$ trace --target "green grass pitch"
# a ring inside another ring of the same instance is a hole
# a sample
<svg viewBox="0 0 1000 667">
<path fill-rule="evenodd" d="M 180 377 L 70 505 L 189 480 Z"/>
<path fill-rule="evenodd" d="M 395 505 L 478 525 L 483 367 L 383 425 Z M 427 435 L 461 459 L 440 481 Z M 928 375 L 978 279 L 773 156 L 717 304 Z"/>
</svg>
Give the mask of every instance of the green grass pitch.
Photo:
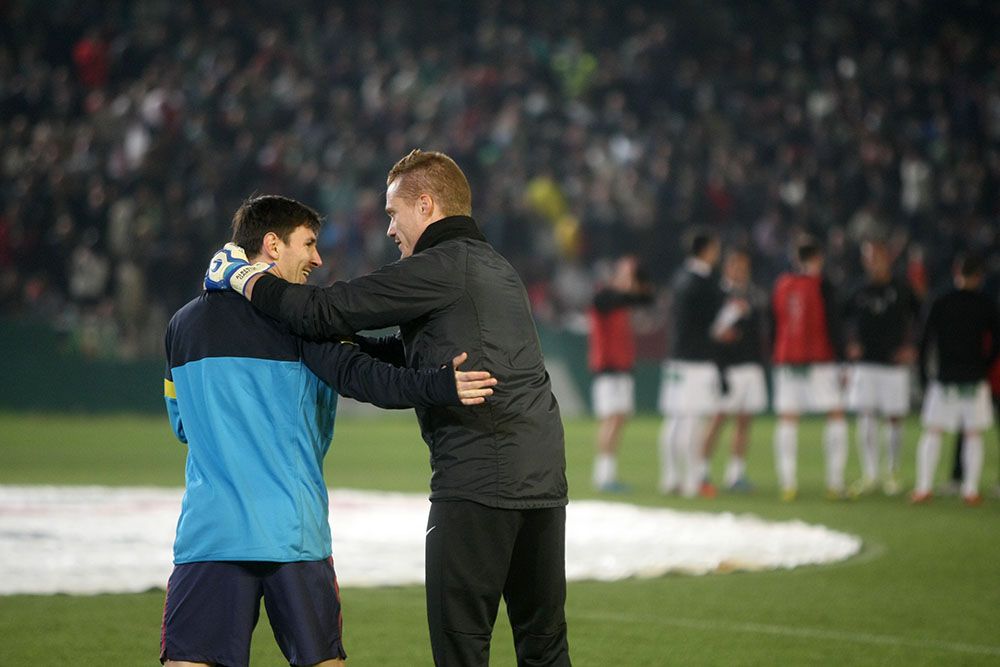
<svg viewBox="0 0 1000 667">
<path fill-rule="evenodd" d="M 764 419 L 755 426 L 749 472 L 759 489 L 751 496 L 722 495 L 713 501 L 663 498 L 655 494 L 657 418 L 638 418 L 626 428 L 620 473 L 636 492 L 614 499 L 681 509 L 745 512 L 776 520 L 796 518 L 860 535 L 866 544 L 861 555 L 837 565 L 773 572 L 680 576 L 612 583 L 570 583 L 567 608 L 573 664 L 642 666 L 687 665 L 1000 665 L 1000 500 L 989 497 L 981 508 L 967 508 L 956 498 L 938 498 L 928 507 L 910 507 L 903 498 L 866 497 L 852 503 L 823 500 L 820 423 L 805 422 L 800 433 L 800 500 L 786 505 L 777 500 L 771 445 L 772 420 Z M 184 447 L 174 441 L 165 418 L 0 415 L 0 484 L 182 485 Z M 0 597 L 0 665 L 97 664 L 156 664 L 163 592 L 153 591 L 137 595 Z M 427 453 L 411 415 L 399 414 L 376 420 L 341 420 L 326 467 L 330 486 L 426 492 L 428 475 Z M 345 640 L 352 666 L 430 665 L 421 588 L 359 589 L 344 584 Z M 593 498 L 589 483 L 594 423 L 585 419 L 566 422 L 568 470 L 572 498 Z M 284 664 L 263 618 L 253 640 L 254 665 Z M 492 650 L 493 665 L 514 665 L 509 629 L 501 608 Z M 912 484 L 917 423 L 909 422 L 906 433 L 904 480 Z M 996 432 L 987 435 L 986 488 L 998 479 Z M 713 469 L 719 477 L 725 458 L 717 454 Z M 952 449 L 947 439 L 938 478 Z M 854 447 L 848 477 L 858 471 Z"/>
</svg>

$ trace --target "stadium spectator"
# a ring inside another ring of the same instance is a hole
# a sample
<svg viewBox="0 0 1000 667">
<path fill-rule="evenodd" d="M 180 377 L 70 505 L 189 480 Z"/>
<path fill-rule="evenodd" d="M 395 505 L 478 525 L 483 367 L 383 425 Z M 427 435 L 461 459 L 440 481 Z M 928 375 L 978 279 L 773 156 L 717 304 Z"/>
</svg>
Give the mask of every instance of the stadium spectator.
<svg viewBox="0 0 1000 667">
<path fill-rule="evenodd" d="M 713 272 L 720 258 L 721 248 L 719 238 L 707 229 L 690 230 L 686 239 L 687 259 L 672 281 L 671 330 L 671 354 L 663 365 L 658 408 L 664 417 L 659 436 L 660 470 L 659 491 L 663 494 L 679 492 L 687 498 L 698 494 L 706 469 L 702 453 L 704 418 L 717 412 L 720 390 L 719 368 L 716 362 L 716 334 L 712 329 L 723 302 L 723 293 Z M 733 335 L 730 330 L 723 335 Z"/>
<path fill-rule="evenodd" d="M 722 286 L 726 301 L 714 324 L 719 331 L 730 329 L 729 341 L 719 343 L 717 362 L 725 381 L 718 411 L 710 422 L 703 445 L 703 457 L 706 462 L 711 462 L 718 435 L 727 417 L 732 416 L 735 423 L 731 451 L 722 482 L 728 491 L 749 492 L 753 488 L 746 474 L 746 459 L 753 417 L 764 412 L 768 406 L 768 392 L 764 368 L 768 335 L 766 324 L 770 318 L 767 293 L 752 282 L 751 254 L 742 246 L 728 249 L 723 265 Z M 707 473 L 701 487 L 701 495 L 711 497 L 716 493 Z"/>
<path fill-rule="evenodd" d="M 824 256 L 821 248 L 813 240 L 804 240 L 796 247 L 796 271 L 782 275 L 775 284 L 772 297 L 772 309 L 774 320 L 774 409 L 778 416 L 774 437 L 775 460 L 783 500 L 790 501 L 797 497 L 797 458 L 799 417 L 806 412 L 826 415 L 823 443 L 825 460 L 827 496 L 832 499 L 844 498 L 844 478 L 848 449 L 848 432 L 844 416 L 840 370 L 837 362 L 842 352 L 841 334 L 833 288 L 823 277 Z"/>
<path fill-rule="evenodd" d="M 623 256 L 615 262 L 610 280 L 596 292 L 589 313 L 589 367 L 593 374 L 592 399 L 594 413 L 599 420 L 592 483 L 596 490 L 608 492 L 620 492 L 627 489 L 617 476 L 617 456 L 623 428 L 635 409 L 635 393 L 633 371 L 636 354 L 631 319 L 631 307 L 652 305 L 653 293 L 645 274 L 634 256 Z"/>
<path fill-rule="evenodd" d="M 995 213 L 1000 207 L 1000 90 L 989 42 L 997 11 L 991 3 L 839 2 L 799 10 L 780 3 L 661 3 L 639 0 L 623 9 L 580 0 L 527 3 L 467 2 L 459 13 L 450 2 L 298 3 L 277 6 L 256 1 L 205 6 L 190 0 L 150 0 L 78 4 L 13 0 L 0 4 L 0 203 L 14 249 L 5 277 L 12 311 L 49 317 L 71 308 L 100 309 L 102 304 L 79 304 L 68 294 L 66 253 L 90 227 L 113 257 L 111 220 L 119 202 L 134 203 L 127 217 L 140 239 L 135 247 L 151 304 L 141 327 L 155 331 L 199 282 L 204 261 L 245 192 L 282 192 L 316 203 L 328 221 L 320 242 L 325 256 L 336 259 L 313 274 L 316 282 L 359 275 L 389 259 L 380 238 L 377 178 L 405 146 L 434 143 L 466 164 L 484 231 L 524 277 L 541 313 L 550 311 L 555 325 L 574 315 L 549 286 L 567 267 L 635 251 L 661 282 L 684 261 L 675 239 L 692 222 L 711 224 L 725 240 L 750 244 L 759 278 L 767 284 L 784 268 L 787 243 L 802 230 L 854 245 L 861 230 L 906 231 L 908 243 L 923 245 L 930 286 L 949 276 L 948 262 L 964 246 L 997 257 Z M 552 219 L 525 201 L 529 185 L 548 178 L 551 199 L 562 200 L 561 215 Z M 177 288 L 160 289 L 159 275 L 178 276 Z M 773 28 L 756 40 L 745 29 L 756 24 Z M 129 318 L 114 305 L 112 323 Z"/>
<path fill-rule="evenodd" d="M 391 408 L 479 403 L 484 374 L 474 374 L 472 386 L 465 387 L 463 375 L 447 364 L 430 371 L 406 370 L 370 358 L 355 345 L 306 343 L 289 333 L 287 328 L 257 313 L 244 299 L 228 292 L 207 292 L 188 303 L 171 319 L 166 336 L 167 367 L 164 385 L 168 415 L 177 438 L 188 446 L 185 493 L 174 546 L 175 567 L 170 577 L 164 609 L 160 659 L 167 664 L 248 665 L 250 642 L 263 596 L 275 637 L 291 665 L 343 664 L 340 603 L 331 551 L 327 491 L 321 467 L 332 437 L 338 393 Z M 266 195 L 247 201 L 234 215 L 233 241 L 251 250 L 252 257 L 273 264 L 276 274 L 300 284 L 322 261 L 315 244 L 320 220 L 315 212 L 293 200 Z M 456 370 L 463 357 L 452 360 Z"/>
<path fill-rule="evenodd" d="M 884 241 L 870 240 L 862 244 L 862 256 L 867 281 L 849 297 L 845 310 L 845 323 L 848 336 L 846 355 L 852 364 L 847 399 L 849 409 L 856 413 L 856 434 L 862 477 L 850 490 L 854 496 L 871 493 L 877 486 L 880 455 L 878 431 L 880 416 L 885 421 L 885 470 L 882 489 L 889 496 L 900 492 L 899 461 L 902 438 L 902 420 L 909 411 L 910 387 L 910 368 L 916 359 L 915 328 L 920 306 L 919 301 L 907 285 L 893 277 L 891 251 Z"/>
<path fill-rule="evenodd" d="M 565 507 L 567 499 L 563 426 L 544 363 L 525 288 L 511 265 L 491 247 L 471 216 L 471 192 L 465 175 L 450 156 L 416 149 L 397 162 L 386 179 L 387 235 L 399 249 L 400 259 L 368 275 L 324 288 L 289 284 L 252 266 L 235 272 L 254 305 L 309 339 L 333 339 L 359 331 L 399 324 L 400 334 L 379 341 L 378 356 L 416 368 L 453 347 L 468 350 L 472 364 L 489 368 L 501 383 L 489 405 L 463 412 L 443 407 L 417 409 L 417 416 L 431 455 L 431 504 L 426 537 L 426 589 L 429 630 L 436 665 L 486 665 L 500 597 L 505 598 L 519 664 L 570 665 L 565 614 Z"/>
<path fill-rule="evenodd" d="M 932 303 L 921 339 L 918 371 L 926 391 L 922 413 L 923 432 L 918 444 L 916 485 L 910 501 L 919 505 L 930 501 L 934 476 L 939 458 L 942 432 L 963 431 L 962 462 L 963 474 L 961 493 L 965 502 L 974 506 L 981 502 L 979 489 L 984 453 L 982 433 L 993 424 L 993 415 L 987 379 L 990 368 L 1000 354 L 1000 316 L 995 301 L 981 292 L 985 271 L 982 258 L 969 253 L 958 260 L 955 266 L 954 288 L 939 297 Z M 928 385 L 929 358 L 933 351 L 937 361 L 937 374 Z"/>
</svg>

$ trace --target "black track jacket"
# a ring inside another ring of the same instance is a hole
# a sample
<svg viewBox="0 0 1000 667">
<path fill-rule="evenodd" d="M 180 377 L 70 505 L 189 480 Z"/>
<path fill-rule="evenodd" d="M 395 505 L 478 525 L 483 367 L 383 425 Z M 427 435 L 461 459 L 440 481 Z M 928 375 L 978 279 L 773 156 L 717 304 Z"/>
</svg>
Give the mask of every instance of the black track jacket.
<svg viewBox="0 0 1000 667">
<path fill-rule="evenodd" d="M 396 339 L 381 339 L 379 346 L 362 340 L 362 348 L 390 361 L 401 350 L 396 360 L 411 368 L 438 366 L 465 350 L 469 355 L 465 368 L 488 370 L 499 380 L 492 397 L 479 406 L 416 408 L 423 437 L 430 449 L 432 501 L 462 499 L 497 508 L 524 509 L 561 506 L 567 502 L 563 427 L 544 364 L 525 289 L 513 267 L 488 244 L 471 217 L 452 216 L 430 224 L 418 241 L 411 256 L 385 266 L 370 274 L 325 288 L 290 284 L 267 274 L 254 285 L 252 303 L 260 310 L 288 324 L 294 332 L 310 340 L 333 340 L 361 331 L 399 324 L 403 350 Z"/>
</svg>

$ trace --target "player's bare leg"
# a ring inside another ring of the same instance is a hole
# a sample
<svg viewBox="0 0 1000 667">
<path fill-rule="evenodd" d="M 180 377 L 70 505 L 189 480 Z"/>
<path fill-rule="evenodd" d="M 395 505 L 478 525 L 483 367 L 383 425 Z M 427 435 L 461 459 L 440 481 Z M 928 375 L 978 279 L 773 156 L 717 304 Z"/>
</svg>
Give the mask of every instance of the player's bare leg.
<svg viewBox="0 0 1000 667">
<path fill-rule="evenodd" d="M 202 663 L 198 662 L 178 661 L 168 660 L 164 662 L 164 667 L 212 667 L 212 663 Z"/>
<path fill-rule="evenodd" d="M 333 659 L 320 662 L 310 666 L 311 667 L 341 667 L 346 665 L 346 660 L 337 658 L 339 659 Z"/>
<path fill-rule="evenodd" d="M 617 455 L 624 426 L 627 420 L 627 414 L 615 414 L 604 418 L 599 422 L 596 445 L 597 449 L 592 476 L 592 482 L 595 489 L 609 491 L 620 490 L 620 484 L 617 478 Z"/>
</svg>

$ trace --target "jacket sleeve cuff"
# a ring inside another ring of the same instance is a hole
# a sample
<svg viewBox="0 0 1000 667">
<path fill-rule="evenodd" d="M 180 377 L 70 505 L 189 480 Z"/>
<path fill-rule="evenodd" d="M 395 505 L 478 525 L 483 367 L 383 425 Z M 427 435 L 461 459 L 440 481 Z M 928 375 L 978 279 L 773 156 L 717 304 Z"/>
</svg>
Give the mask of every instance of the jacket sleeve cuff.
<svg viewBox="0 0 1000 667">
<path fill-rule="evenodd" d="M 451 362 L 447 362 L 436 373 L 435 381 L 437 388 L 436 394 L 442 399 L 441 403 L 457 406 L 462 405 L 461 401 L 459 397 L 455 377 L 455 372 Z"/>
</svg>

